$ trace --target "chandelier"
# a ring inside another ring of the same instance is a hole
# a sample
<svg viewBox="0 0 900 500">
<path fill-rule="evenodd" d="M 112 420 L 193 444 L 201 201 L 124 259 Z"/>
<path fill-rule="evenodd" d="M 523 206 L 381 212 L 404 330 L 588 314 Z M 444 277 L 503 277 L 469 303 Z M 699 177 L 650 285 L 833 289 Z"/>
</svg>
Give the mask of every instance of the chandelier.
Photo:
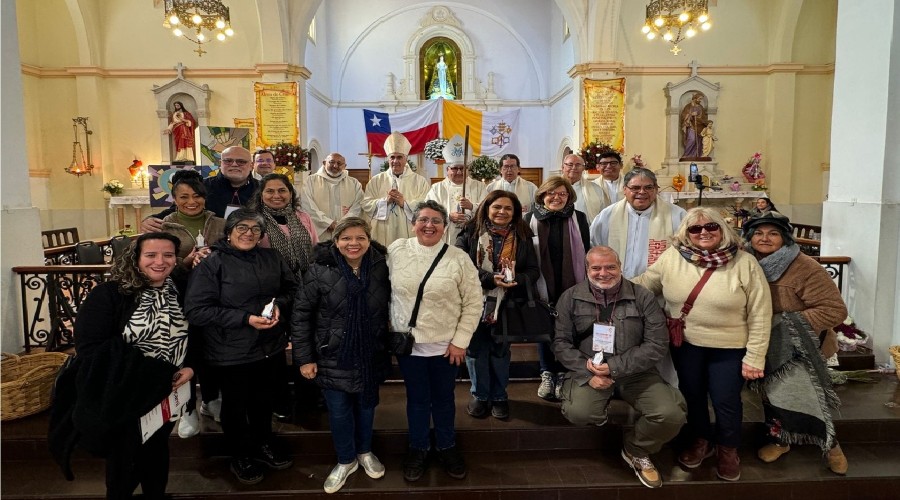
<svg viewBox="0 0 900 500">
<path fill-rule="evenodd" d="M 230 10 L 222 4 L 220 0 L 165 0 L 164 27 L 169 28 L 176 37 L 182 37 L 198 46 L 195 50 L 200 58 L 204 54 L 203 45 L 211 41 L 213 37 L 220 41 L 225 41 L 229 37 L 233 36 L 234 32 L 230 24 Z M 209 35 L 205 34 L 204 30 L 208 31 Z M 193 32 L 193 38 L 189 33 Z"/>
<path fill-rule="evenodd" d="M 79 177 L 86 174 L 92 175 L 92 171 L 94 167 L 92 163 L 90 150 L 89 137 L 93 132 L 87 128 L 87 117 L 78 117 L 73 119 L 74 142 L 72 148 L 72 161 L 69 167 L 65 168 L 65 172 Z M 85 157 L 85 153 L 78 139 L 78 127 L 80 124 L 83 128 L 87 153 L 87 157 Z"/>
<path fill-rule="evenodd" d="M 648 40 L 652 40 L 659 36 L 665 41 L 673 44 L 671 51 L 675 56 L 682 50 L 677 45 L 683 40 L 695 36 L 699 30 L 705 31 L 710 29 L 711 25 L 708 13 L 708 0 L 653 0 L 646 6 L 646 21 L 641 31 L 645 34 Z"/>
</svg>

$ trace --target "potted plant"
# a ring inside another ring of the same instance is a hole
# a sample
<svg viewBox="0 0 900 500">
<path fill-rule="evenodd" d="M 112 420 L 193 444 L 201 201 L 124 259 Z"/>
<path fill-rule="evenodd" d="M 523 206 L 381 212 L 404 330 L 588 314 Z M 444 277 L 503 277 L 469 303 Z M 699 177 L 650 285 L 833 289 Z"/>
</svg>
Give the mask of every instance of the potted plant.
<svg viewBox="0 0 900 500">
<path fill-rule="evenodd" d="M 124 191 L 124 186 L 118 179 L 113 179 L 106 183 L 102 186 L 101 190 L 109 195 L 109 197 L 121 195 Z"/>
<path fill-rule="evenodd" d="M 448 142 L 448 139 L 441 138 L 437 138 L 426 143 L 424 151 L 424 156 L 439 165 L 443 164 L 446 162 L 442 155 L 443 149 Z"/>
<path fill-rule="evenodd" d="M 309 154 L 307 150 L 295 144 L 280 142 L 270 149 L 273 154 L 276 166 L 292 168 L 296 172 L 303 172 L 309 170 Z"/>
<path fill-rule="evenodd" d="M 478 156 L 468 166 L 469 172 L 469 176 L 474 179 L 479 180 L 483 182 L 487 182 L 497 177 L 500 173 L 500 167 L 498 161 L 488 156 Z"/>
</svg>

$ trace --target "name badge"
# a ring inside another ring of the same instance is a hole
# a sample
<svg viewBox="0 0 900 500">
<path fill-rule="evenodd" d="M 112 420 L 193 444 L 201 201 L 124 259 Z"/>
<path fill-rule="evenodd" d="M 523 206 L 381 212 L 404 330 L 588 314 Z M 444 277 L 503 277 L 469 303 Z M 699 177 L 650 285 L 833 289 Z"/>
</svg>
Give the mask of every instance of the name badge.
<svg viewBox="0 0 900 500">
<path fill-rule="evenodd" d="M 595 352 L 601 352 L 613 354 L 615 353 L 615 326 L 595 323 L 593 326 L 593 335 L 592 350 Z"/>
</svg>

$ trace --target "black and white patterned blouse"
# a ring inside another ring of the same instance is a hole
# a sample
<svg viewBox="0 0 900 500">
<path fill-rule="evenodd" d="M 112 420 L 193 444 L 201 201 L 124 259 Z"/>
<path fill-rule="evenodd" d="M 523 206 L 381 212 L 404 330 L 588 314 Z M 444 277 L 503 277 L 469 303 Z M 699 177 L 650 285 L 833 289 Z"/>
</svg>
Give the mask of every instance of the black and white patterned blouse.
<svg viewBox="0 0 900 500">
<path fill-rule="evenodd" d="M 166 361 L 180 367 L 184 362 L 187 350 L 188 332 L 188 324 L 178 300 L 176 288 L 171 279 L 167 278 L 162 287 L 150 287 L 141 291 L 137 299 L 138 305 L 124 329 L 123 336 L 126 342 L 135 346 L 147 356 Z"/>
</svg>

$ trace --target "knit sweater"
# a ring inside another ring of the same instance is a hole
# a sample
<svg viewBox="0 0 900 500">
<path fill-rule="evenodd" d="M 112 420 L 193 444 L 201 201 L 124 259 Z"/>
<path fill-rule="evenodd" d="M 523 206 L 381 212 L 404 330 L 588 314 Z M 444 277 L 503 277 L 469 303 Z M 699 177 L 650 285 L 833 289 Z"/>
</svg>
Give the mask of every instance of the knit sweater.
<svg viewBox="0 0 900 500">
<path fill-rule="evenodd" d="M 725 266 L 718 269 L 713 273 L 695 301 L 694 306 L 685 319 L 685 340 L 693 345 L 715 348 L 747 348 L 743 362 L 755 368 L 764 369 L 771 325 L 772 303 L 769 286 L 761 268 L 754 257 L 745 251 L 738 251 L 737 255 Z M 675 247 L 669 247 L 645 273 L 631 280 L 664 297 L 666 314 L 670 317 L 679 317 L 685 301 L 705 270 L 683 258 Z"/>
<path fill-rule="evenodd" d="M 451 245 L 426 283 L 413 334 L 417 343 L 431 343 L 449 341 L 457 347 L 466 349 L 480 319 L 482 311 L 482 290 L 475 267 L 467 253 Z M 415 237 L 398 239 L 391 244 L 388 250 L 388 264 L 392 289 L 390 308 L 391 329 L 406 332 L 420 284 L 444 243 L 428 247 L 420 245 Z"/>
</svg>

